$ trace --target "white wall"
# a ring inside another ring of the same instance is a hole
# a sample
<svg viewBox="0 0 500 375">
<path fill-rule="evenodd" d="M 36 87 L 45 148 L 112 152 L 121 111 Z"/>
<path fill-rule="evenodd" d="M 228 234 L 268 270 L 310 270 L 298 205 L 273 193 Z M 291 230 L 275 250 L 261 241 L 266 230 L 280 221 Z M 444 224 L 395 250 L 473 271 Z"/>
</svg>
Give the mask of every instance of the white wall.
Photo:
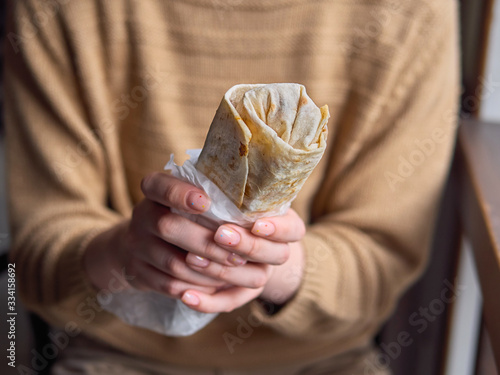
<svg viewBox="0 0 500 375">
<path fill-rule="evenodd" d="M 464 244 L 461 251 L 459 269 L 457 277 L 457 285 L 464 289 L 456 300 L 453 312 L 450 339 L 450 345 L 448 349 L 445 375 L 474 375 L 477 344 L 479 336 L 481 317 L 482 300 L 479 283 L 476 271 L 472 250 L 468 241 L 464 239 Z"/>
</svg>

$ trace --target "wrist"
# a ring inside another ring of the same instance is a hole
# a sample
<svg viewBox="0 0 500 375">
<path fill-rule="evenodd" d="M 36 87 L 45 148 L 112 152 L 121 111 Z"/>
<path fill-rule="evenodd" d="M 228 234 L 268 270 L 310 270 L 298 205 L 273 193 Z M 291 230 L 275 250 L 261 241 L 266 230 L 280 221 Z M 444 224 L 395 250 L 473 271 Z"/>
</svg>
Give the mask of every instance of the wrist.
<svg viewBox="0 0 500 375">
<path fill-rule="evenodd" d="M 118 224 L 96 236 L 87 246 L 83 255 L 83 267 L 91 283 L 98 289 L 107 289 L 112 278 L 116 278 L 116 271 L 121 271 L 124 263 L 122 259 L 123 240 L 125 231 L 128 225 L 128 220 Z"/>
<path fill-rule="evenodd" d="M 280 266 L 274 266 L 273 273 L 265 287 L 259 298 L 264 301 L 269 302 L 278 306 L 283 306 L 290 300 L 291 300 L 298 290 L 301 284 L 304 271 L 305 261 L 303 245 L 299 242 L 289 243 L 291 248 L 289 260 Z"/>
</svg>

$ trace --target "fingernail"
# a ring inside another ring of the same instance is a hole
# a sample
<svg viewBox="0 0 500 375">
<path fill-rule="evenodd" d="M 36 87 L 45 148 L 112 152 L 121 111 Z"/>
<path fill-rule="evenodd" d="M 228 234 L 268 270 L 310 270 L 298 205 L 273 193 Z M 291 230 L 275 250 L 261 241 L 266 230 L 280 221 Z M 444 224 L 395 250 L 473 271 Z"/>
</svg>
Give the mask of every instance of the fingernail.
<svg viewBox="0 0 500 375">
<path fill-rule="evenodd" d="M 186 292 L 182 295 L 181 301 L 187 305 L 195 306 L 199 305 L 200 301 L 198 297 L 192 293 Z"/>
<path fill-rule="evenodd" d="M 201 267 L 206 267 L 209 265 L 210 261 L 207 259 L 200 256 L 190 254 L 186 259 L 186 262 L 192 265 L 198 266 Z"/>
<path fill-rule="evenodd" d="M 240 241 L 240 235 L 236 231 L 222 227 L 221 228 L 220 226 L 215 235 L 215 240 L 219 243 L 225 245 L 235 245 L 239 243 Z"/>
<path fill-rule="evenodd" d="M 190 192 L 187 197 L 187 203 L 189 207 L 195 210 L 203 212 L 209 207 L 210 203 L 209 199 L 204 195 L 196 192 Z"/>
<path fill-rule="evenodd" d="M 240 266 L 245 264 L 246 262 L 247 261 L 240 256 L 234 253 L 233 253 L 229 255 L 227 259 L 230 263 L 236 266 Z"/>
<path fill-rule="evenodd" d="M 252 233 L 262 236 L 267 236 L 272 235 L 275 231 L 275 226 L 271 222 L 263 220 L 258 220 L 254 225 L 252 229 Z"/>
</svg>

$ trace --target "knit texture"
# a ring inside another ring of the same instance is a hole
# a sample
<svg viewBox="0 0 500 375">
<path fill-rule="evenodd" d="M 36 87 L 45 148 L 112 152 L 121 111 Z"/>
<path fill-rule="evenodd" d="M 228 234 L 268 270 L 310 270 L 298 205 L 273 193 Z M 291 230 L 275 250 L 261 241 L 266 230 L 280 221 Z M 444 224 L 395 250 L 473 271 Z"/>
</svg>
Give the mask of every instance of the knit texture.
<svg viewBox="0 0 500 375">
<path fill-rule="evenodd" d="M 219 0 L 61 0 L 55 1 L 11 0 L 5 66 L 8 179 L 13 246 L 11 256 L 17 267 L 19 291 L 26 306 L 60 328 L 73 321 L 88 335 L 136 356 L 185 366 L 215 368 L 246 368 L 325 358 L 366 344 L 391 312 L 400 295 L 425 267 L 437 206 L 449 166 L 454 141 L 459 87 L 456 1 L 448 0 L 274 0 Z M 130 216 L 133 206 L 143 198 L 139 181 L 149 172 L 161 170 L 172 152 L 181 163 L 186 149 L 201 148 L 216 109 L 225 91 L 237 83 L 294 82 L 304 84 L 317 106 L 328 104 L 331 114 L 327 152 L 292 206 L 309 225 L 303 244 L 306 251 L 306 271 L 296 296 L 273 316 L 255 302 L 221 315 L 204 329 L 189 338 L 172 338 L 129 326 L 94 304 L 97 291 L 88 281 L 82 267 L 82 255 L 91 238 Z"/>
</svg>

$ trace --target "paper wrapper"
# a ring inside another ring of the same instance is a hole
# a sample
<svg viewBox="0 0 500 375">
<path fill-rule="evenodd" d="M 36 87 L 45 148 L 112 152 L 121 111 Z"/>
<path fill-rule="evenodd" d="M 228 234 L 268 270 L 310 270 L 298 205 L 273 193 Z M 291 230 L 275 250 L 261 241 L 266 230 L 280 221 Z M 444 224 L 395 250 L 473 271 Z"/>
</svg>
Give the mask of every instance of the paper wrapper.
<svg viewBox="0 0 500 375">
<path fill-rule="evenodd" d="M 206 192 L 212 202 L 207 212 L 198 215 L 175 212 L 214 231 L 220 225 L 228 222 L 249 228 L 259 218 L 284 214 L 323 154 L 326 146 L 326 126 L 329 116 L 327 107 L 318 108 L 307 95 L 304 86 L 296 84 L 272 84 L 268 85 L 237 85 L 230 89 L 223 98 L 210 128 L 203 150 L 188 150 L 189 159 L 181 166 L 175 165 L 173 154 L 165 167 L 173 176 L 197 186 Z M 129 324 L 149 329 L 168 336 L 185 336 L 193 334 L 211 322 L 218 315 L 200 313 L 190 309 L 180 301 L 154 292 L 145 292 L 137 290 L 126 290 L 98 299 L 102 307 Z"/>
</svg>

